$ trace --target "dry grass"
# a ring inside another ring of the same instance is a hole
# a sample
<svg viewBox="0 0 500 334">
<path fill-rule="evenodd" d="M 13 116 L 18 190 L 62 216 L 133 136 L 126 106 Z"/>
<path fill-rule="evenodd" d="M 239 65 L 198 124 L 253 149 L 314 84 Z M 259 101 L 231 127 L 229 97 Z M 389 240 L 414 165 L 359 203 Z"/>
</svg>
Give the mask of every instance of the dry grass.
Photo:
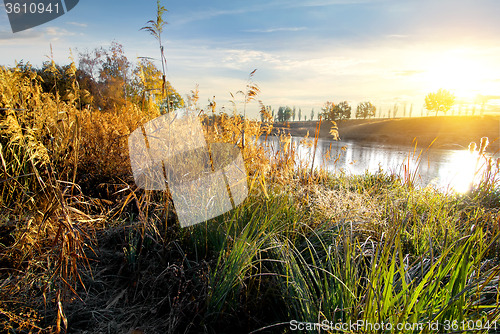
<svg viewBox="0 0 500 334">
<path fill-rule="evenodd" d="M 500 229 L 498 163 L 490 160 L 479 184 L 467 195 L 454 197 L 428 190 L 418 190 L 393 175 L 333 176 L 304 164 L 298 171 L 297 149 L 287 134 L 279 134 L 278 148 L 257 139 L 267 137 L 273 128 L 272 118 L 263 107 L 264 123 L 238 117 L 238 109 L 231 115 L 212 111 L 200 114 L 205 137 L 209 143 L 231 143 L 241 149 L 249 177 L 249 198 L 236 209 L 202 224 L 183 229 L 179 229 L 169 192 L 139 190 L 133 183 L 126 138 L 138 127 L 161 114 L 157 107 L 128 104 L 107 112 L 78 108 L 77 98 L 83 94 L 73 86 L 72 98 L 63 102 L 57 95 L 42 93 L 35 74 L 26 67 L 13 70 L 0 69 L 1 212 L 0 218 L 0 325 L 14 332 L 151 333 L 250 331 L 268 326 L 270 331 L 283 332 L 292 316 L 303 316 L 303 322 L 326 318 L 358 320 L 366 316 L 394 317 L 385 306 L 383 314 L 372 308 L 365 296 L 385 305 L 394 305 L 408 321 L 417 314 L 422 320 L 442 306 L 437 298 L 413 305 L 397 303 L 399 292 L 388 291 L 389 282 L 396 282 L 411 301 L 423 289 L 439 291 L 449 303 L 444 319 L 455 315 L 462 306 L 468 319 L 499 319 L 498 309 L 491 310 L 499 283 L 492 278 L 499 269 L 495 259 L 499 249 L 496 237 Z M 444 264 L 448 259 L 464 270 L 459 274 L 426 265 L 429 261 Z M 250 78 L 243 96 L 247 104 L 259 91 Z M 471 267 L 452 254 L 452 250 L 471 251 Z M 401 279 L 407 269 L 417 281 L 404 286 Z M 313 139 L 304 139 L 304 144 L 315 147 L 320 133 L 319 125 Z M 422 271 L 424 264 L 431 276 L 425 287 Z M 367 274 L 374 285 L 371 291 L 366 283 Z M 375 268 L 378 259 L 388 265 Z M 479 303 L 486 310 L 482 313 L 475 308 Z M 190 102 L 196 104 L 197 95 L 195 91 Z M 481 289 L 470 287 L 475 281 Z M 332 278 L 341 276 L 342 284 Z"/>
<path fill-rule="evenodd" d="M 1 178 L 2 218 L 0 226 L 0 259 L 2 274 L 2 295 L 0 307 L 4 328 L 39 328 L 50 325 L 57 333 L 67 327 L 66 308 L 71 309 L 74 300 L 80 298 L 76 291 L 83 287 L 88 294 L 87 285 L 80 274 L 81 269 L 87 274 L 97 241 L 95 233 L 100 231 L 121 216 L 139 219 L 141 228 L 130 227 L 131 235 L 140 231 L 140 244 L 145 243 L 150 231 L 155 244 L 160 239 L 165 248 L 168 226 L 149 222 L 150 218 L 170 220 L 173 212 L 161 202 L 169 201 L 169 194 L 156 194 L 134 188 L 127 148 L 127 139 L 130 133 L 140 125 L 160 115 L 159 109 L 149 105 L 143 112 L 143 106 L 128 104 L 113 111 L 102 112 L 98 110 L 79 109 L 76 97 L 82 94 L 74 85 L 70 100 L 63 101 L 57 94 L 43 93 L 36 73 L 28 66 L 19 66 L 12 70 L 1 68 L 0 74 L 1 142 Z M 248 170 L 262 181 L 268 171 L 265 167 L 268 162 L 263 150 L 256 142 L 265 129 L 260 123 L 224 114 L 210 118 L 203 114 L 205 135 L 209 142 L 235 143 L 242 147 L 241 135 L 244 131 L 247 140 L 243 153 Z M 128 261 L 141 256 L 141 251 L 134 255 L 130 248 L 125 254 Z M 39 312 L 43 309 L 49 310 L 43 318 Z"/>
</svg>

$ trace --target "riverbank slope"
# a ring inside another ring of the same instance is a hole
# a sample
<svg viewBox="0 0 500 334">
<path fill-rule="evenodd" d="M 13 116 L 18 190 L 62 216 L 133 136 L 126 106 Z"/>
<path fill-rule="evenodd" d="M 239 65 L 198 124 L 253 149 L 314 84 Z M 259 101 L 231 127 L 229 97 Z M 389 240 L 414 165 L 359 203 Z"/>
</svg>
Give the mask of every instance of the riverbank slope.
<svg viewBox="0 0 500 334">
<path fill-rule="evenodd" d="M 489 152 L 494 152 L 499 149 L 500 123 L 500 116 L 494 115 L 487 115 L 483 116 L 445 116 L 381 119 L 355 119 L 345 120 L 337 123 L 341 140 L 350 140 L 389 143 L 390 144 L 411 145 L 414 138 L 416 138 L 420 147 L 427 147 L 436 139 L 432 147 L 454 149 L 467 148 L 470 142 L 479 142 L 481 137 L 488 137 L 490 142 Z M 274 123 L 274 131 L 284 131 L 294 136 L 305 136 L 308 132 L 313 138 L 318 121 L 302 121 L 298 122 Z M 322 120 L 321 125 L 320 138 L 332 138 L 330 134 L 331 122 Z"/>
</svg>

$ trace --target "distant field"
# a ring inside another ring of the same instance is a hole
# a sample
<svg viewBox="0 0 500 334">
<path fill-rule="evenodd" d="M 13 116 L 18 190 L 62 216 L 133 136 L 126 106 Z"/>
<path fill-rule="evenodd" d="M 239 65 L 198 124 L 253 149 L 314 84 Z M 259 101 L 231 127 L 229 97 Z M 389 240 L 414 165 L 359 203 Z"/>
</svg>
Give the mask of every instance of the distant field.
<svg viewBox="0 0 500 334">
<path fill-rule="evenodd" d="M 481 137 L 488 137 L 490 141 L 489 151 L 494 152 L 499 149 L 500 123 L 500 116 L 484 115 L 486 116 L 449 116 L 379 119 L 356 119 L 346 120 L 338 123 L 339 131 L 341 140 L 373 141 L 406 145 L 410 145 L 416 136 L 419 146 L 428 146 L 437 137 L 436 141 L 433 145 L 434 148 L 467 148 L 469 143 L 473 141 L 478 143 Z M 301 121 L 299 122 L 275 123 L 275 129 L 284 129 L 294 136 L 305 136 L 308 130 L 312 138 L 318 121 Z M 323 121 L 321 125 L 320 138 L 331 138 L 329 132 L 331 122 Z"/>
</svg>

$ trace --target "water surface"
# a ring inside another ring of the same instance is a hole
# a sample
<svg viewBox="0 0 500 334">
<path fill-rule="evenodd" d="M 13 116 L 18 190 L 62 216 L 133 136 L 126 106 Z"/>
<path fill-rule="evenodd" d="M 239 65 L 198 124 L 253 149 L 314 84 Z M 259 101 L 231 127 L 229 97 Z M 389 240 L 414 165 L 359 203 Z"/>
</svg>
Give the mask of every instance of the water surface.
<svg viewBox="0 0 500 334">
<path fill-rule="evenodd" d="M 360 175 L 366 172 L 375 173 L 380 169 L 387 172 L 393 172 L 403 176 L 405 172 L 405 165 L 414 174 L 419 185 L 424 187 L 430 185 L 444 190 L 453 189 L 459 192 L 463 192 L 467 190 L 474 177 L 476 169 L 480 171 L 482 166 L 482 159 L 478 165 L 477 155 L 472 155 L 466 147 L 456 147 L 456 149 L 435 149 L 423 150 L 408 146 L 401 146 L 378 143 L 364 143 L 352 141 L 336 141 L 325 139 L 319 139 L 314 162 L 314 167 L 323 167 L 334 173 L 343 171 L 348 174 Z M 300 144 L 302 137 L 292 137 L 292 143 L 296 148 L 303 165 L 311 166 L 313 155 L 313 149 Z M 275 152 L 279 146 L 277 137 L 268 137 L 269 150 Z M 330 151 L 330 158 L 324 156 Z M 497 153 L 494 158 L 500 157 Z"/>
</svg>

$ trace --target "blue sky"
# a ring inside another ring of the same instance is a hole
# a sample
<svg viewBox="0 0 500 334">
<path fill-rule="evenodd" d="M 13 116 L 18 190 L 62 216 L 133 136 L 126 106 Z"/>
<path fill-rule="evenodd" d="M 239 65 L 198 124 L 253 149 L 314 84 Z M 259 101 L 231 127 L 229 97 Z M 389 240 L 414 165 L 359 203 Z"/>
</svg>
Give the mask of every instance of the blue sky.
<svg viewBox="0 0 500 334">
<path fill-rule="evenodd" d="M 402 113 L 402 103 L 414 103 L 414 115 L 419 115 L 426 94 L 439 88 L 449 89 L 466 102 L 475 102 L 477 94 L 500 96 L 500 36 L 500 0 L 453 0 L 331 0 L 297 1 L 259 0 L 250 2 L 189 0 L 160 2 L 170 11 L 163 15 L 168 24 L 162 36 L 168 63 L 168 79 L 183 97 L 199 83 L 201 105 L 208 104 L 207 98 L 215 95 L 218 106 L 231 107 L 229 93 L 244 89 L 249 72 L 257 68 L 253 81 L 261 88 L 260 100 L 277 110 L 280 105 L 296 106 L 309 116 L 312 107 L 317 113 L 326 101 L 340 102 L 346 100 L 354 107 L 361 101 L 370 101 L 385 112 L 397 102 Z M 18 33 L 12 33 L 4 6 L 0 4 L 0 65 L 12 66 L 23 59 L 39 67 L 52 47 L 56 62 L 67 65 L 70 47 L 77 59 L 78 52 L 102 46 L 107 48 L 113 40 L 123 45 L 128 59 L 135 63 L 137 55 L 159 58 L 158 42 L 149 34 L 139 29 L 156 16 L 156 1 L 107 1 L 81 0 L 75 8 L 63 16 L 40 26 Z M 256 116 L 257 103 L 250 107 L 250 116 Z M 500 101 L 492 99 L 489 104 L 494 105 Z"/>
</svg>

